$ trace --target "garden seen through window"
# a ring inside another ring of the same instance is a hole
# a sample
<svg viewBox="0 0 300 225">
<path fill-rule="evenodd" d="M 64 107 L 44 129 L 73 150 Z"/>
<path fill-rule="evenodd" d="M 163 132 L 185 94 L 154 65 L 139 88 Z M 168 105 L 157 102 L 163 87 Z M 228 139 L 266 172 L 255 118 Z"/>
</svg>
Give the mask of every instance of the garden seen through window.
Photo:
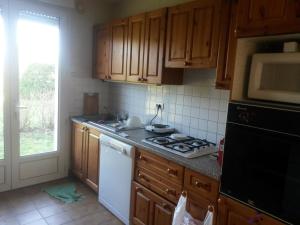
<svg viewBox="0 0 300 225">
<path fill-rule="evenodd" d="M 40 20 L 32 19 L 28 16 L 22 17 L 22 14 L 18 22 L 17 31 L 18 50 L 19 62 L 19 112 L 20 156 L 32 155 L 46 152 L 57 151 L 57 117 L 58 105 L 57 101 L 58 97 L 58 67 L 59 45 L 59 31 L 58 24 L 51 22 Z"/>
</svg>

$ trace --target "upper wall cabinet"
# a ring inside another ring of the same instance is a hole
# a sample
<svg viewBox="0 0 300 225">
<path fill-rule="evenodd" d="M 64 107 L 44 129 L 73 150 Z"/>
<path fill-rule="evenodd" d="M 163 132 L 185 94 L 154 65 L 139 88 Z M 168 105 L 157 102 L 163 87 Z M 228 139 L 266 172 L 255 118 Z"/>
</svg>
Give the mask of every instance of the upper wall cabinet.
<svg viewBox="0 0 300 225">
<path fill-rule="evenodd" d="M 140 82 L 152 84 L 182 84 L 182 69 L 169 69 L 164 67 L 165 34 L 166 26 L 167 9 L 163 8 L 158 10 L 130 17 L 129 20 L 128 42 L 127 73 L 127 81 L 132 82 Z"/>
<path fill-rule="evenodd" d="M 119 19 L 121 20 L 116 20 L 110 23 L 109 28 L 109 36 L 108 34 L 109 42 L 109 66 L 108 79 L 112 80 L 125 81 L 126 79 L 126 73 L 127 51 L 127 46 L 128 24 L 128 19 Z"/>
<path fill-rule="evenodd" d="M 222 1 L 221 21 L 219 40 L 219 45 L 217 65 L 217 69 L 216 71 L 217 75 L 216 84 L 216 88 L 223 89 L 231 89 L 233 79 L 233 75 L 235 62 L 235 58 L 237 43 L 237 39 L 234 32 L 236 25 L 236 3 L 232 1 Z"/>
<path fill-rule="evenodd" d="M 300 0 L 238 0 L 238 12 L 236 34 L 237 32 L 237 37 L 244 37 L 266 35 L 300 32 Z"/>
<path fill-rule="evenodd" d="M 94 27 L 94 48 L 93 53 L 94 51 L 93 61 L 94 59 L 93 65 L 94 63 L 93 72 L 93 77 L 99 79 L 107 79 L 108 73 L 108 55 L 109 51 L 108 49 L 109 45 L 108 40 L 108 26 L 104 25 L 99 25 Z"/>
<path fill-rule="evenodd" d="M 201 0 L 198 1 L 173 7 L 169 9 L 168 18 L 167 35 L 166 58 L 165 63 L 166 67 L 189 68 L 207 68 L 216 67 L 218 51 L 219 21 L 220 23 L 220 0 Z"/>
<path fill-rule="evenodd" d="M 141 81 L 141 80 L 143 76 L 143 67 L 144 47 L 144 43 L 145 21 L 145 14 L 140 14 L 142 15 L 133 16 L 129 18 L 128 44 L 128 52 L 127 73 L 127 80 L 133 82 Z"/>
</svg>

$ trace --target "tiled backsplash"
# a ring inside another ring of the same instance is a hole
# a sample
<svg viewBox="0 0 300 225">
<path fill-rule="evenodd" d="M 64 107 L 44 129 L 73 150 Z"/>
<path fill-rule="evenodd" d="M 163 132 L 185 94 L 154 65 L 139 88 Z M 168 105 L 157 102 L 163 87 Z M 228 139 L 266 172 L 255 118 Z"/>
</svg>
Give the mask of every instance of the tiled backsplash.
<svg viewBox="0 0 300 225">
<path fill-rule="evenodd" d="M 114 111 L 118 111 L 122 110 L 128 112 L 130 116 L 134 115 L 140 117 L 144 123 L 148 123 L 152 119 L 156 112 L 155 106 L 157 102 L 164 104 L 164 110 L 154 122 L 157 123 L 164 123 L 173 126 L 179 131 L 194 137 L 205 138 L 214 143 L 218 142 L 225 135 L 225 126 L 227 115 L 227 110 L 230 92 L 228 91 L 215 89 L 215 70 L 187 70 L 184 75 L 184 85 L 176 86 L 145 86 L 130 84 L 123 84 L 113 83 L 109 84 L 108 100 L 110 109 Z"/>
</svg>

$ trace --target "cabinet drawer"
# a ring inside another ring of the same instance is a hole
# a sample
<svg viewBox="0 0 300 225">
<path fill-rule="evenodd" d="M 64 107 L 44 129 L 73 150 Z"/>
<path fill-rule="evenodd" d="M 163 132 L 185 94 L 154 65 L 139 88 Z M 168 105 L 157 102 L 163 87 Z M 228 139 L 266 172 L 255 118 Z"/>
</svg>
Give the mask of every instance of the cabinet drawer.
<svg viewBox="0 0 300 225">
<path fill-rule="evenodd" d="M 217 181 L 200 174 L 192 171 L 186 168 L 185 172 L 184 187 L 189 190 L 193 191 L 198 194 L 214 202 L 217 200 L 219 184 Z"/>
<path fill-rule="evenodd" d="M 167 179 L 149 171 L 146 169 L 139 167 L 135 169 L 135 180 L 142 184 L 154 192 L 162 196 L 170 201 L 174 203 L 177 203 L 180 196 L 182 190 L 182 186 L 176 184 L 170 183 Z"/>
<path fill-rule="evenodd" d="M 149 170 L 154 173 L 158 175 L 166 178 L 170 181 L 174 182 L 180 185 L 181 185 L 183 181 L 184 167 L 181 166 L 168 160 L 162 158 L 153 154 L 143 151 L 139 150 L 136 155 L 136 163 L 138 167 L 141 167 Z"/>
</svg>

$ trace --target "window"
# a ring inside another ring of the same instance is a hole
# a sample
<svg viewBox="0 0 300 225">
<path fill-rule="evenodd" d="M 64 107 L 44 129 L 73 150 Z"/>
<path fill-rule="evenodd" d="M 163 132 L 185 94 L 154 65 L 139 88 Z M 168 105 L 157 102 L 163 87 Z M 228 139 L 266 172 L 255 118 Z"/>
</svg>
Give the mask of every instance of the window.
<svg viewBox="0 0 300 225">
<path fill-rule="evenodd" d="M 43 15 L 39 15 L 28 12 L 22 12 L 18 21 L 17 31 L 19 66 L 19 100 L 20 124 L 19 128 L 20 138 L 20 156 L 32 155 L 46 152 L 57 151 L 57 125 L 58 103 L 58 70 L 59 48 L 59 28 L 57 19 Z"/>
</svg>

